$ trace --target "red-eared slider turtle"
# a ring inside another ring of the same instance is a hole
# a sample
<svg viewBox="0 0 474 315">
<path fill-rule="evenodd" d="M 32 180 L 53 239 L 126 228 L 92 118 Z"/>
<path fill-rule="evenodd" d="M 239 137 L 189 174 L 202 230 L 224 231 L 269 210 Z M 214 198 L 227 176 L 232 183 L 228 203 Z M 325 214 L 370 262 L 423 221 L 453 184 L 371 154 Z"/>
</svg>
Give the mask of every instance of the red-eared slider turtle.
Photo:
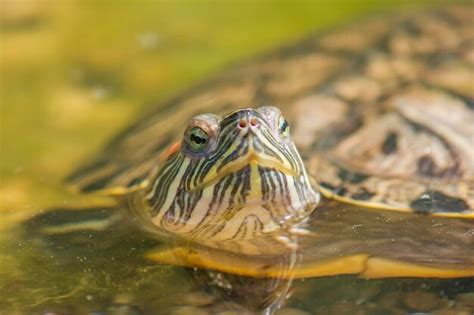
<svg viewBox="0 0 474 315">
<path fill-rule="evenodd" d="M 474 277 L 474 83 L 472 74 L 474 62 L 473 7 L 454 7 L 370 20 L 330 33 L 310 38 L 246 63 L 166 103 L 140 120 L 111 143 L 99 157 L 69 177 L 69 182 L 82 192 L 114 195 L 129 212 L 128 220 L 155 234 L 170 234 L 189 244 L 172 246 L 149 254 L 150 258 L 163 262 L 203 267 L 257 277 L 308 277 L 335 274 L 355 273 L 367 277 Z M 282 273 L 276 259 L 290 252 L 301 254 L 301 262 L 289 273 Z M 49 233 L 61 231 L 50 227 Z"/>
</svg>

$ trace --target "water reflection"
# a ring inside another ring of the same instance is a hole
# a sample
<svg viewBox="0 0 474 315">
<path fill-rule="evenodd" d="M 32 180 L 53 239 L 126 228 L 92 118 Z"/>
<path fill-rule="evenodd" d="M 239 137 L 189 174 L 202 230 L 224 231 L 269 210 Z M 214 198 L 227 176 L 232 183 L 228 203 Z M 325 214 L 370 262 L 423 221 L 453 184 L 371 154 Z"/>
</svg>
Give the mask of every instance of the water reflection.
<svg viewBox="0 0 474 315">
<path fill-rule="evenodd" d="M 239 264 L 239 259 L 233 261 L 235 253 L 217 248 L 212 249 L 182 242 L 178 239 L 167 238 L 165 243 L 156 240 L 156 238 L 137 230 L 135 225 L 116 221 L 122 219 L 121 209 L 99 207 L 83 209 L 53 209 L 25 223 L 22 239 L 26 241 L 33 253 L 29 251 L 39 265 L 33 267 L 45 271 L 40 277 L 54 286 L 64 281 L 60 280 L 66 272 L 72 283 L 59 289 L 43 293 L 50 294 L 29 306 L 36 310 L 80 314 L 86 310 L 78 308 L 77 299 L 85 299 L 87 312 L 97 309 L 112 314 L 152 314 L 185 313 L 194 314 L 198 306 L 212 313 L 228 311 L 262 312 L 269 315 L 284 305 L 291 294 L 294 267 L 299 264 L 301 256 L 295 249 L 290 249 L 286 255 L 273 256 L 271 268 L 277 268 L 278 276 L 270 278 L 240 276 L 234 273 L 253 267 Z M 204 268 L 189 268 L 181 269 L 172 266 L 186 264 L 185 260 L 180 261 L 179 253 L 183 250 L 189 253 L 195 252 L 205 255 L 207 249 L 224 258 L 220 263 L 229 268 L 236 268 L 232 274 Z M 166 263 L 163 258 L 173 256 L 176 261 Z M 161 256 L 161 264 L 148 261 Z M 168 277 L 174 284 L 164 282 Z M 49 287 L 44 283 L 38 285 Z"/>
<path fill-rule="evenodd" d="M 275 236 L 265 236 L 268 245 L 286 247 L 286 254 L 264 254 L 265 248 L 257 255 L 243 255 L 228 250 L 225 243 L 213 248 L 194 245 L 177 239 L 168 239 L 164 243 L 130 225 L 117 222 L 118 208 L 99 208 L 78 209 L 54 209 L 36 217 L 24 225 L 23 234 L 12 246 L 23 244 L 19 266 L 25 273 L 10 275 L 2 286 L 12 292 L 10 303 L 23 293 L 31 300 L 15 301 L 25 313 L 76 314 L 218 314 L 224 313 L 263 314 L 294 312 L 305 314 L 360 314 L 405 313 L 411 311 L 451 310 L 462 313 L 470 310 L 474 285 L 472 278 L 446 280 L 405 278 L 393 280 L 369 280 L 352 276 L 326 276 L 332 274 L 341 274 L 352 272 L 367 276 L 354 259 L 344 262 L 343 258 L 358 253 L 371 253 L 409 261 L 422 261 L 426 264 L 451 264 L 458 267 L 462 261 L 472 264 L 472 248 L 467 245 L 472 239 L 467 226 L 460 221 L 449 221 L 452 248 L 443 248 L 442 243 L 431 242 L 428 246 L 424 238 L 413 238 L 414 233 L 425 234 L 426 240 L 438 233 L 447 234 L 442 224 L 444 218 L 424 226 L 425 218 L 414 215 L 391 213 L 381 216 L 364 216 L 363 209 L 322 208 L 311 217 L 321 225 L 308 221 L 312 235 L 296 237 L 298 246 L 289 248 L 278 241 L 270 242 Z M 339 220 L 336 227 L 330 220 L 333 214 Z M 400 221 L 405 219 L 404 229 L 395 228 Z M 440 228 L 435 232 L 427 228 L 433 225 Z M 455 245 L 466 246 L 461 252 Z M 455 251 L 459 254 L 454 257 L 451 251 Z M 379 237 L 391 235 L 390 239 Z M 347 226 L 347 219 L 353 224 Z"/>
</svg>

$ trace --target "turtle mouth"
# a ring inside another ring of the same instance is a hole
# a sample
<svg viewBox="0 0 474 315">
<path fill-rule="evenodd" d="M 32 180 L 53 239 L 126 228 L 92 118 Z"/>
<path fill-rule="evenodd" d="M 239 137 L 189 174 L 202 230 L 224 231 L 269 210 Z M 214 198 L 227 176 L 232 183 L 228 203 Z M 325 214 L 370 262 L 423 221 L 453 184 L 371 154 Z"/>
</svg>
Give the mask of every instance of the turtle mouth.
<svg viewBox="0 0 474 315">
<path fill-rule="evenodd" d="M 201 190 L 219 181 L 225 177 L 231 174 L 239 171 L 249 166 L 257 168 L 257 167 L 261 167 L 273 169 L 288 176 L 294 177 L 298 177 L 298 173 L 295 171 L 287 167 L 280 162 L 272 159 L 261 156 L 253 150 L 244 157 L 236 160 L 227 164 L 214 174 L 205 178 L 204 181 L 190 188 L 188 192 L 193 192 Z"/>
</svg>

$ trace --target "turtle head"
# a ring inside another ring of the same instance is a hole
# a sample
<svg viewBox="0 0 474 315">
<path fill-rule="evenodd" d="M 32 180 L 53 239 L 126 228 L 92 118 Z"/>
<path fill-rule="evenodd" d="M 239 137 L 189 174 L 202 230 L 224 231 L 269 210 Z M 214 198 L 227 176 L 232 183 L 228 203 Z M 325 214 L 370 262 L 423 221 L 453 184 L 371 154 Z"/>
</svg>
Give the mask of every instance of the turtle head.
<svg viewBox="0 0 474 315">
<path fill-rule="evenodd" d="M 167 157 L 151 180 L 145 195 L 152 222 L 162 229 L 194 239 L 210 239 L 219 240 L 241 238 L 251 238 L 259 233 L 271 230 L 289 220 L 300 219 L 308 215 L 318 203 L 319 195 L 311 186 L 301 158 L 290 136 L 288 123 L 278 108 L 268 106 L 255 109 L 242 109 L 221 117 L 211 114 L 198 115 L 191 119 L 184 133 L 180 147 Z"/>
</svg>

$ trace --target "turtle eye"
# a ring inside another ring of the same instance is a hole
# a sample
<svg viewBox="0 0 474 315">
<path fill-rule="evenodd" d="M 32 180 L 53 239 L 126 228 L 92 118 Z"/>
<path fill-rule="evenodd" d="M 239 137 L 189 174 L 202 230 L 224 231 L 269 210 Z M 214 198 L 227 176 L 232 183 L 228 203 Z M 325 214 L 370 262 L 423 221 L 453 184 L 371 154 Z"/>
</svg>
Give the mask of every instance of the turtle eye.
<svg viewBox="0 0 474 315">
<path fill-rule="evenodd" d="M 289 135 L 289 126 L 288 122 L 285 118 L 281 117 L 279 121 L 279 123 L 278 130 L 281 136 L 286 137 Z"/>
<path fill-rule="evenodd" d="M 187 132 L 186 139 L 190 149 L 194 152 L 201 152 L 205 150 L 208 146 L 209 140 L 209 136 L 202 128 L 198 127 L 193 127 Z"/>
</svg>

